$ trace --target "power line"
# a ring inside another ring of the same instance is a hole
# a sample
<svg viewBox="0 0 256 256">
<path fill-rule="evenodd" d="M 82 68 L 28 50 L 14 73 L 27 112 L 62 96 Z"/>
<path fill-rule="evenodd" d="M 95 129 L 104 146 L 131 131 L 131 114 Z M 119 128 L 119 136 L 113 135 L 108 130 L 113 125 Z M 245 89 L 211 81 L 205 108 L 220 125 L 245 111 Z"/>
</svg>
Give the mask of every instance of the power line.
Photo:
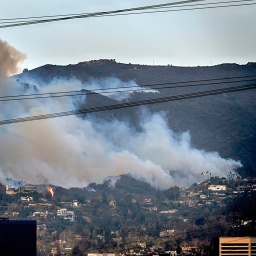
<svg viewBox="0 0 256 256">
<path fill-rule="evenodd" d="M 60 112 L 56 113 L 33 116 L 24 117 L 20 118 L 10 119 L 0 121 L 0 125 L 16 123 L 31 121 L 47 119 L 52 118 L 68 116 L 73 115 L 78 115 L 92 113 L 105 111 L 110 110 L 114 110 L 145 105 L 154 104 L 173 101 L 177 101 L 181 100 L 201 97 L 220 94 L 234 92 L 256 89 L 256 84 L 251 85 L 239 86 L 234 87 L 205 91 L 193 93 L 179 95 L 153 99 L 124 103 L 117 104 L 98 107 L 89 108 L 64 112 Z"/>
<path fill-rule="evenodd" d="M 135 86 L 126 86 L 119 88 L 112 87 L 95 89 L 96 90 L 91 91 L 88 89 L 84 89 L 73 91 L 66 91 L 47 93 L 39 93 L 29 94 L 4 96 L 0 96 L 0 102 L 24 100 L 49 98 L 66 97 L 82 95 L 89 95 L 93 94 L 96 95 L 102 92 L 105 94 L 119 93 L 128 92 L 134 92 L 144 90 L 146 89 L 142 87 L 151 87 L 145 90 L 156 90 L 167 89 L 182 88 L 202 86 L 235 83 L 250 82 L 254 82 L 256 79 L 251 79 L 234 81 L 234 79 L 238 79 L 251 78 L 256 77 L 256 75 L 252 75 L 250 76 L 227 77 L 223 78 L 206 79 L 196 80 L 184 81 L 170 82 L 162 83 L 150 84 Z M 175 85 L 177 86 L 164 86 L 165 85 Z M 212 82 L 210 83 L 201 83 L 203 82 Z M 127 90 L 119 90 L 121 89 L 129 89 Z M 186 84 L 184 85 L 177 85 L 178 84 Z M 227 81 L 221 81 L 223 80 L 229 80 Z M 189 84 L 191 83 L 197 83 L 195 84 Z M 165 87 L 157 87 L 159 86 L 163 86 Z"/>
<path fill-rule="evenodd" d="M 194 5 L 189 4 L 185 4 L 181 2 L 176 3 L 166 4 L 154 5 L 150 7 L 151 6 L 145 6 L 145 8 L 154 9 L 159 9 L 159 8 L 163 9 L 168 8 L 173 8 L 180 7 L 180 4 L 182 4 L 182 8 L 183 7 L 204 6 L 207 5 L 226 4 L 244 2 L 250 2 L 255 0 L 235 0 L 233 1 L 228 1 L 214 2 L 206 3 L 192 4 Z M 75 13 L 77 14 L 56 15 L 40 16 L 22 17 L 16 18 L 12 18 L 0 19 L 0 24 L 9 23 L 11 23 L 11 21 L 18 22 L 20 21 L 21 22 L 33 19 L 37 19 L 38 20 L 44 18 L 57 18 L 72 17 L 84 15 L 89 15 L 93 13 L 79 13 L 81 14 Z M 202 1 L 206 1 L 204 0 L 199 0 L 197 1 L 193 1 L 193 3 L 195 2 Z M 132 10 L 132 9 L 124 9 L 127 10 Z M 134 11 L 134 7 L 133 10 Z"/>
<path fill-rule="evenodd" d="M 107 15 L 103 15 L 106 16 L 110 17 L 115 16 L 120 16 L 135 15 L 144 14 L 163 13 L 172 12 L 187 11 L 198 10 L 215 9 L 220 8 L 235 7 L 248 6 L 252 5 L 256 5 L 256 3 L 251 3 L 237 4 L 221 5 L 217 5 L 217 3 L 210 3 L 205 5 L 210 5 L 210 4 L 214 5 L 214 4 L 218 6 L 195 7 L 193 8 L 174 9 L 173 8 L 181 7 L 180 6 L 166 7 L 165 7 L 161 9 L 168 8 L 168 10 L 149 11 L 138 12 L 134 13 L 134 12 L 129 13 L 125 13 L 110 15 L 112 14 Z M 196 4 L 194 5 L 184 5 L 185 6 L 190 6 L 190 7 L 203 5 L 204 4 Z M 255 1 L 253 0 L 243 0 L 241 1 L 229 1 L 232 2 L 236 2 L 251 1 Z M 225 2 L 223 3 L 227 3 L 229 2 Z M 182 6 L 183 8 L 183 4 Z M 173 9 L 170 9 L 171 8 Z"/>
<path fill-rule="evenodd" d="M 104 15 L 107 16 L 123 16 L 128 15 L 145 14 L 161 13 L 172 12 L 187 11 L 198 10 L 215 9 L 219 8 L 236 7 L 247 6 L 256 5 L 256 3 L 243 3 L 245 4 L 241 4 L 223 5 L 213 6 L 203 7 L 199 8 L 201 7 L 188 8 L 182 9 L 172 9 L 166 10 L 152 11 L 148 11 L 136 13 L 127 13 L 115 15 Z M 255 0 L 247 0 L 249 1 L 253 1 Z M 192 7 L 193 5 L 189 5 Z M 198 6 L 196 5 L 194 5 L 194 6 Z"/>
<path fill-rule="evenodd" d="M 22 18 L 4 19 L 0 20 L 0 24 L 6 24 L 0 26 L 0 28 L 14 27 L 18 26 L 31 25 L 35 24 L 52 22 L 59 21 L 75 19 L 88 18 L 94 17 L 113 16 L 127 15 L 144 14 L 156 13 L 178 11 L 198 10 L 209 9 L 221 8 L 230 7 L 235 7 L 242 6 L 255 5 L 256 3 L 242 3 L 243 2 L 247 2 L 255 0 L 245 0 L 225 1 L 214 3 L 210 3 L 190 5 L 185 5 L 185 4 L 198 2 L 201 1 L 206 1 L 204 0 L 186 0 L 188 1 L 183 1 L 171 3 L 139 7 L 135 8 L 123 9 L 118 10 L 101 12 L 64 15 L 47 16 L 35 17 Z M 201 5 L 216 5 L 214 6 L 196 7 L 192 8 L 182 9 L 178 9 L 174 10 L 169 8 L 174 8 L 186 6 L 190 7 L 197 6 Z M 168 8 L 168 10 L 156 10 L 159 9 L 165 9 Z M 242 4 L 229 4 L 231 3 L 240 3 Z M 29 20 L 33 18 L 36 18 L 36 20 Z M 219 4 L 227 4 L 225 5 L 217 5 Z M 153 10 L 151 11 L 143 11 L 145 10 Z M 46 17 L 47 19 L 41 19 Z M 47 17 L 52 17 L 48 19 Z"/>
<path fill-rule="evenodd" d="M 57 16 L 53 16 L 53 18 L 52 19 L 34 20 L 26 22 L 19 23 L 1 26 L 0 27 L 0 28 L 18 26 L 29 25 L 33 24 L 49 22 L 67 20 L 73 19 L 88 18 L 95 17 L 99 17 L 112 14 L 117 14 L 134 11 L 138 11 L 152 9 L 158 8 L 175 5 L 190 3 L 202 1 L 205 1 L 203 0 L 184 0 L 186 1 L 181 1 L 170 3 L 169 3 L 154 5 L 145 6 L 132 8 L 122 9 L 110 11 L 99 12 L 82 14 L 67 16 L 60 16 L 62 17 Z"/>
<path fill-rule="evenodd" d="M 201 6 L 210 5 L 225 4 L 237 3 L 246 2 L 250 2 L 255 0 L 234 0 L 232 1 L 226 1 L 214 2 L 204 3 L 188 4 L 183 4 L 182 7 L 186 7 Z M 162 9 L 169 8 L 171 7 L 162 7 Z M 173 6 L 170 8 L 177 7 L 181 7 L 179 6 Z"/>
</svg>

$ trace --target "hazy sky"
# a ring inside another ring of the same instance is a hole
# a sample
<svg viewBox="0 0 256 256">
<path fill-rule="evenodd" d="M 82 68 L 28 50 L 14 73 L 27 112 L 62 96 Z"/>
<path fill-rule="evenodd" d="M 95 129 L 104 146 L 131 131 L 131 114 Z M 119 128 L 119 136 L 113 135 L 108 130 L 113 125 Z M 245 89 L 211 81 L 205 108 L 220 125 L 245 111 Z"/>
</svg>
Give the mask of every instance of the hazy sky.
<svg viewBox="0 0 256 256">
<path fill-rule="evenodd" d="M 211 65 L 222 63 L 246 63 L 250 61 L 256 61 L 256 5 L 248 6 L 204 10 L 188 11 L 122 16 L 94 18 L 65 21 L 35 25 L 0 29 L 0 37 L 28 56 L 21 68 L 31 69 L 46 64 L 67 65 L 89 60 L 102 59 L 114 59 L 118 62 L 139 64 L 172 65 L 184 66 Z M 89 0 L 85 1 L 77 0 L 27 0 L 23 1 L 17 0 L 0 0 L 0 19 L 10 18 L 93 12 L 106 11 L 170 2 L 172 1 L 142 0 Z"/>
</svg>

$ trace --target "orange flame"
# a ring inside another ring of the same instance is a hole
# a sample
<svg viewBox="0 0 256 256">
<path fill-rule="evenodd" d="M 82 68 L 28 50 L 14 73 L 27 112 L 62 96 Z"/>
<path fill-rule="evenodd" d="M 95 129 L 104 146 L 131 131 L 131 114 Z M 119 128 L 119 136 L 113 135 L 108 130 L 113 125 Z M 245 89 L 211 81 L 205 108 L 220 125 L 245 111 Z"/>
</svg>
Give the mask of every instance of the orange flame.
<svg viewBox="0 0 256 256">
<path fill-rule="evenodd" d="M 49 187 L 47 188 L 52 197 L 54 196 L 54 191 L 52 187 Z"/>
</svg>

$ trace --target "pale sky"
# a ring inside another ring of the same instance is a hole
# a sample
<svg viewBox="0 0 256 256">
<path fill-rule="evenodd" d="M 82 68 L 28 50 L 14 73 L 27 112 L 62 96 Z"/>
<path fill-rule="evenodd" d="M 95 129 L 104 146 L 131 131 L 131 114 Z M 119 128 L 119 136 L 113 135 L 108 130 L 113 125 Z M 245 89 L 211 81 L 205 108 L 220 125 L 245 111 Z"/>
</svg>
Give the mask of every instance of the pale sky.
<svg viewBox="0 0 256 256">
<path fill-rule="evenodd" d="M 45 64 L 67 65 L 85 61 L 100 59 L 116 59 L 117 62 L 139 64 L 172 65 L 183 66 L 208 66 L 223 63 L 234 63 L 243 64 L 256 61 L 256 5 L 247 6 L 202 10 L 160 13 L 83 19 L 9 28 L 0 28 L 0 38 L 28 56 L 21 68 L 32 69 Z M 83 0 L 23 0 L 0 0 L 0 15 L 1 19 L 24 17 L 97 12 L 136 7 L 141 6 L 165 3 L 175 1 L 139 0 Z M 211 2 L 218 2 L 217 0 Z"/>
</svg>

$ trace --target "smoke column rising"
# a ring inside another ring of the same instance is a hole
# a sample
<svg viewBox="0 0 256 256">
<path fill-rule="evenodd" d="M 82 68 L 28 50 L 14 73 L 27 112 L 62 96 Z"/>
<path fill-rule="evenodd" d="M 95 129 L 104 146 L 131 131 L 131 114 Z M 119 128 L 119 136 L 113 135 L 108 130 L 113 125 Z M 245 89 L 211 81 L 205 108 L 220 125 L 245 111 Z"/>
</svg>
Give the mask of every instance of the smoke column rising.
<svg viewBox="0 0 256 256">
<path fill-rule="evenodd" d="M 144 112 L 144 118 L 140 124 L 140 131 L 136 130 L 133 126 L 128 123 L 116 120 L 109 122 L 98 119 L 73 116 L 2 126 L 0 130 L 1 147 L 0 152 L 0 166 L 2 174 L 0 177 L 7 177 L 19 180 L 24 180 L 32 184 L 49 183 L 66 187 L 80 186 L 86 186 L 91 182 L 101 182 L 107 177 L 130 173 L 135 177 L 145 181 L 158 188 L 167 188 L 173 185 L 183 185 L 199 181 L 201 171 L 208 171 L 215 175 L 224 176 L 241 165 L 238 161 L 222 159 L 216 152 L 209 153 L 191 147 L 189 133 L 187 132 L 179 136 L 173 133 L 166 123 L 164 114 L 151 114 Z M 73 100 L 65 97 L 61 100 L 52 99 L 9 103 L 5 107 L 5 113 L 1 113 L 1 116 L 15 116 L 34 115 L 74 109 Z M 69 84 L 73 88 L 78 89 L 85 86 L 78 81 L 72 81 L 60 82 L 39 88 L 40 92 L 45 90 L 52 91 L 51 88 L 61 91 L 61 85 Z M 170 170 L 176 171 L 174 175 L 170 175 Z M 8 88 L 13 89 L 9 84 Z"/>
<path fill-rule="evenodd" d="M 0 39 L 0 77 L 4 77 L 17 73 L 19 69 L 18 66 L 18 64 L 26 58 L 26 55 L 20 52 L 12 46 L 7 42 Z"/>
<path fill-rule="evenodd" d="M 241 166 L 241 163 L 230 159 L 222 159 L 217 152 L 205 152 L 191 147 L 189 131 L 177 136 L 168 126 L 163 113 L 151 114 L 144 111 L 140 125 L 140 130 L 136 130 L 131 124 L 115 120 L 111 122 L 101 120 L 92 116 L 84 118 L 73 116 L 30 122 L 11 124 L 0 127 L 0 182 L 4 184 L 6 178 L 21 180 L 34 184 L 48 183 L 65 187 L 83 187 L 92 182 L 100 183 L 107 177 L 130 173 L 133 177 L 147 182 L 156 188 L 165 189 L 175 185 L 183 186 L 200 180 L 202 171 L 207 171 L 219 176 L 226 176 L 230 172 Z M 85 98 L 82 96 L 77 98 L 69 97 L 58 99 L 40 99 L 27 101 L 1 102 L 0 119 L 65 111 L 74 109 L 78 101 L 84 102 Z M 73 90 L 87 89 L 91 84 L 84 84 L 77 80 L 65 80 L 59 79 L 46 85 L 42 84 L 37 87 L 40 93 Z M 1 83 L 1 95 L 20 94 L 23 86 L 10 79 Z M 34 93 L 33 87 L 27 89 L 27 93 Z M 123 82 L 119 80 L 117 84 L 121 86 Z M 5 70 L 2 74 L 6 74 L 10 71 Z M 111 87 L 111 84 L 106 84 L 105 87 Z M 94 80 L 94 86 L 98 81 Z"/>
</svg>

